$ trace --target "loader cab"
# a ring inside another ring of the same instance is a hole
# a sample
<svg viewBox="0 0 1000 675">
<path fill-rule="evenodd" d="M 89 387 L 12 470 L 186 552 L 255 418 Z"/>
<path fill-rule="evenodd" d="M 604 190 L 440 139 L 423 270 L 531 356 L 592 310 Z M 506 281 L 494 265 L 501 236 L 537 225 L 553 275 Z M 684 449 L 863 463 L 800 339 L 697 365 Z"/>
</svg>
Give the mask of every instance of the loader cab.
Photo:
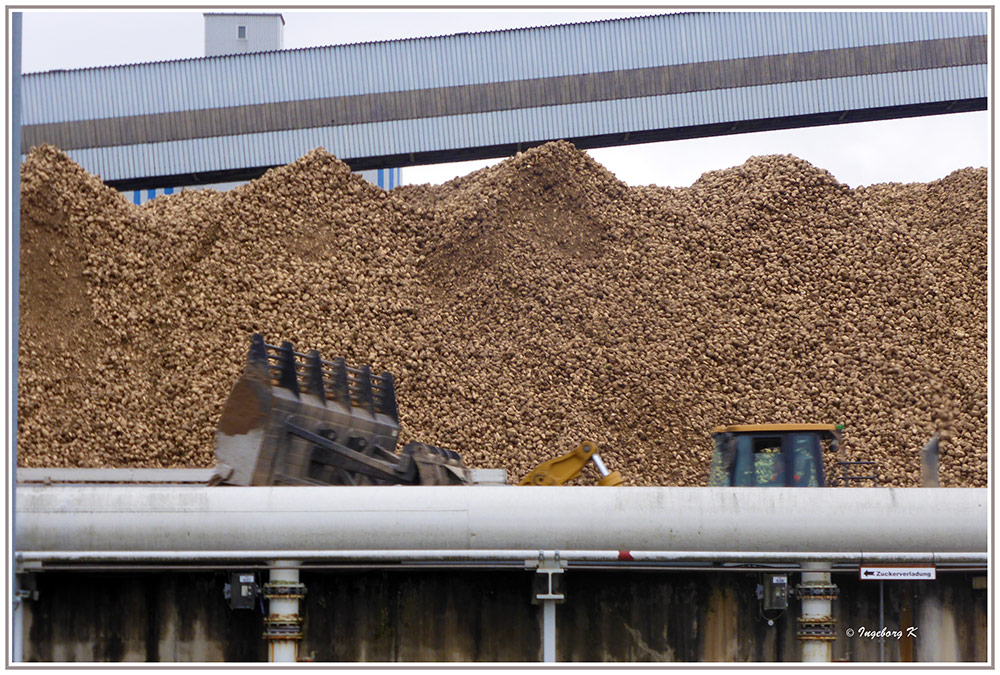
<svg viewBox="0 0 1000 675">
<path fill-rule="evenodd" d="M 714 449 L 708 484 L 711 487 L 727 486 L 740 487 L 824 487 L 823 448 L 828 445 L 830 451 L 837 453 L 840 437 L 837 425 L 814 424 L 792 425 L 731 425 L 712 428 Z"/>
</svg>

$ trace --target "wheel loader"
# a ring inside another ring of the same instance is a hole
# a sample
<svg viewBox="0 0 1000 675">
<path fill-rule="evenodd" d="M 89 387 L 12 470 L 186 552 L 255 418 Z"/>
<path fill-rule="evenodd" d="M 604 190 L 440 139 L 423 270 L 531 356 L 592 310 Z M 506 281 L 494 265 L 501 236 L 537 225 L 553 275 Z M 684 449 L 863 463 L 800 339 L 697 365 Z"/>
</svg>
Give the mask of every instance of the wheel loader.
<svg viewBox="0 0 1000 675">
<path fill-rule="evenodd" d="M 299 352 L 287 341 L 278 346 L 266 343 L 261 334 L 253 334 L 245 370 L 224 405 L 216 432 L 216 465 L 210 485 L 471 485 L 473 476 L 457 452 L 413 441 L 396 454 L 399 426 L 394 381 L 388 371 L 375 376 L 369 366 L 348 367 L 344 359 L 324 360 L 317 351 Z M 617 471 L 609 471 L 598 453 L 597 445 L 587 440 L 568 453 L 540 464 L 520 481 L 520 485 L 562 485 L 579 476 L 586 465 L 592 462 L 601 476 L 599 486 L 620 486 L 624 481 Z"/>
<path fill-rule="evenodd" d="M 871 461 L 848 461 L 842 456 L 841 437 L 842 426 L 830 424 L 756 424 L 720 426 L 712 429 L 714 449 L 708 482 L 708 487 L 824 487 L 828 484 L 824 475 L 823 446 L 838 457 L 835 466 L 842 471 L 829 484 L 846 486 L 858 483 L 878 484 L 876 463 Z M 868 472 L 858 474 L 859 469 Z"/>
<path fill-rule="evenodd" d="M 224 405 L 216 431 L 216 466 L 209 484 L 220 485 L 465 485 L 473 483 L 472 474 L 457 452 L 413 441 L 396 454 L 399 426 L 394 381 L 388 371 L 375 376 L 369 366 L 348 367 L 344 359 L 324 360 L 317 351 L 299 352 L 287 341 L 278 346 L 266 343 L 261 334 L 253 334 L 245 370 Z M 542 463 L 521 480 L 519 485 L 562 485 L 578 476 L 590 461 L 601 475 L 599 486 L 618 486 L 624 481 L 617 471 L 609 471 L 597 451 L 597 445 L 588 441 L 566 454 Z"/>
<path fill-rule="evenodd" d="M 390 373 L 373 374 L 369 366 L 348 367 L 344 359 L 324 360 L 317 351 L 299 352 L 287 341 L 278 346 L 267 344 L 261 334 L 253 334 L 245 370 L 233 388 L 223 408 L 216 432 L 216 466 L 210 484 L 221 485 L 472 485 L 472 475 L 457 452 L 412 441 L 396 454 L 399 426 L 394 381 Z M 714 449 L 708 480 L 709 487 L 823 487 L 827 485 L 823 459 L 823 447 L 838 455 L 835 465 L 841 472 L 829 484 L 852 485 L 863 481 L 878 485 L 876 462 L 844 460 L 840 447 L 842 427 L 830 424 L 761 424 L 720 426 L 712 429 Z M 618 486 L 624 481 L 617 471 L 608 471 L 594 442 L 586 441 L 570 452 L 541 463 L 517 483 L 523 486 L 563 485 L 579 476 L 587 463 L 593 463 L 601 477 L 597 485 Z M 937 436 L 923 452 L 936 460 Z M 869 471 L 858 476 L 857 469 Z"/>
<path fill-rule="evenodd" d="M 215 451 L 217 464 L 210 483 L 229 485 L 469 485 L 471 474 L 456 452 L 413 441 L 396 454 L 399 426 L 394 381 L 390 373 L 373 374 L 369 366 L 349 368 L 343 358 L 325 361 L 317 351 L 297 352 L 289 341 L 279 346 L 267 344 L 261 334 L 254 334 L 244 372 L 233 388 L 223 408 L 217 429 Z"/>
</svg>

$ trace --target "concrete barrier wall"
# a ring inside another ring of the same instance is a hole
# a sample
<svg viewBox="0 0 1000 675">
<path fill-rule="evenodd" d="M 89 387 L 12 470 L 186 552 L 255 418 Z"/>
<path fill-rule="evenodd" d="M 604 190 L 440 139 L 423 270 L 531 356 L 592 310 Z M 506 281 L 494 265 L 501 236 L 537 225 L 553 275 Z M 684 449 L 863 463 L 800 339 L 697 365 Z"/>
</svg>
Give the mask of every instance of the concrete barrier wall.
<svg viewBox="0 0 1000 675">
<path fill-rule="evenodd" d="M 530 603 L 532 572 L 516 570 L 391 571 L 302 570 L 301 579 L 307 587 L 300 657 L 323 662 L 535 662 L 541 660 L 541 610 Z M 571 569 L 566 572 L 566 602 L 557 609 L 557 657 L 564 662 L 763 662 L 799 660 L 800 646 L 795 634 L 800 602 L 791 598 L 788 611 L 762 613 L 754 592 L 761 575 L 754 572 L 658 571 L 605 571 Z M 267 659 L 261 603 L 255 610 L 231 610 L 223 596 L 223 572 L 47 572 L 34 575 L 39 595 L 25 604 L 25 661 L 62 661 L 259 662 Z M 916 626 L 916 637 L 884 638 L 885 661 L 984 661 L 988 658 L 987 591 L 973 588 L 973 578 L 985 573 L 939 572 L 936 582 L 884 582 L 884 624 L 891 632 Z M 833 580 L 840 588 L 840 598 L 833 603 L 838 625 L 833 659 L 860 662 L 879 662 L 879 639 L 856 634 L 847 638 L 845 630 L 879 630 L 879 582 L 859 581 L 855 573 L 834 573 Z"/>
</svg>

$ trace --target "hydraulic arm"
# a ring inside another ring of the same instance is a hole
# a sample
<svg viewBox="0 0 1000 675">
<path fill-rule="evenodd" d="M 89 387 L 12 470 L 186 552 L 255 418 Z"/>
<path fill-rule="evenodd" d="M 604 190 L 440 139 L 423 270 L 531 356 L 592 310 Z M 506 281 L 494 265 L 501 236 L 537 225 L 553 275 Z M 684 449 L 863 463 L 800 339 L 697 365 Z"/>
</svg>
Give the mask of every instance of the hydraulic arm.
<svg viewBox="0 0 1000 675">
<path fill-rule="evenodd" d="M 598 453 L 598 448 L 595 443 L 587 441 L 582 443 L 571 452 L 542 463 L 521 480 L 519 485 L 562 485 L 577 477 L 589 461 L 592 461 L 602 477 L 597 484 L 603 486 L 618 486 L 624 482 L 618 471 L 609 471 Z"/>
</svg>

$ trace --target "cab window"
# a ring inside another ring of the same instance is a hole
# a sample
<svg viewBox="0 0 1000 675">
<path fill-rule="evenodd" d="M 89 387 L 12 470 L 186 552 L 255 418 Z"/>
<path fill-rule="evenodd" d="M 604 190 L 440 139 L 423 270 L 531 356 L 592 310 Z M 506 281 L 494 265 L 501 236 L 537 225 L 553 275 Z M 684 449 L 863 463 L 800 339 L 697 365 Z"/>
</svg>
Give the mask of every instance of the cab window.
<svg viewBox="0 0 1000 675">
<path fill-rule="evenodd" d="M 752 440 L 754 475 L 754 486 L 783 486 L 785 482 L 785 476 L 784 459 L 782 455 L 782 445 L 780 436 L 756 436 Z"/>
<path fill-rule="evenodd" d="M 789 439 L 791 462 L 791 473 L 788 485 L 799 487 L 817 487 L 822 486 L 821 444 L 817 434 L 809 433 L 791 433 Z"/>
<path fill-rule="evenodd" d="M 730 485 L 729 467 L 727 461 L 728 456 L 727 447 L 730 441 L 728 435 L 724 434 L 717 434 L 714 439 L 714 452 L 709 474 L 708 487 L 718 487 Z"/>
</svg>

